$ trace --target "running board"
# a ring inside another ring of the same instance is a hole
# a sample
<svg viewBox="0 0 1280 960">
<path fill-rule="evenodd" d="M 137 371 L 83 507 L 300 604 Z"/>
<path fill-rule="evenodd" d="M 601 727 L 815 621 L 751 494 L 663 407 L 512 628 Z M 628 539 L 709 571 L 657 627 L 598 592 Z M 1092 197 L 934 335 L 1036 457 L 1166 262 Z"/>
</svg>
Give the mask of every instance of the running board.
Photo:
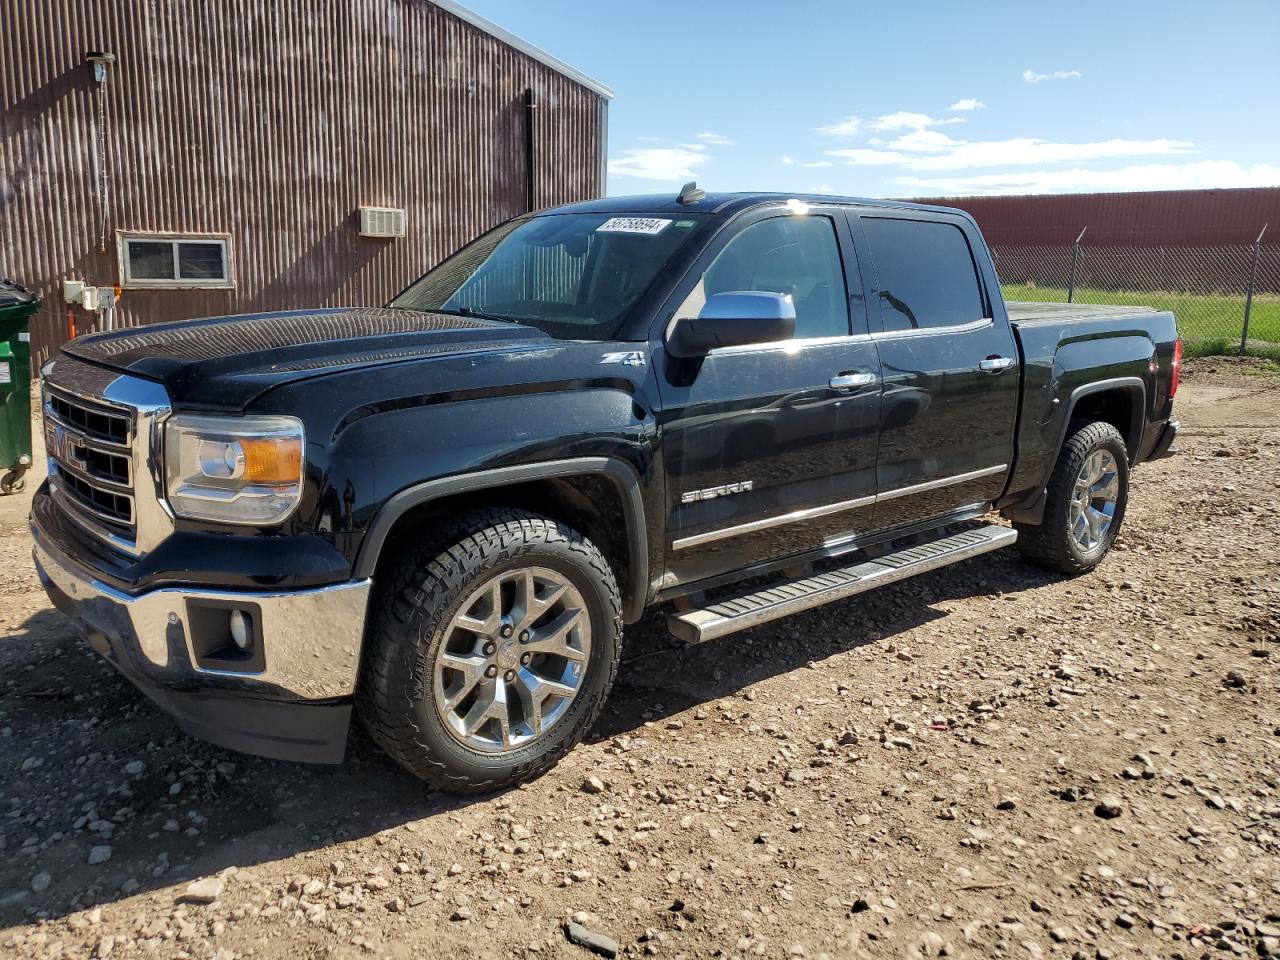
<svg viewBox="0 0 1280 960">
<path fill-rule="evenodd" d="M 991 525 L 965 531 L 933 541 L 899 550 L 859 564 L 835 569 L 701 608 L 679 611 L 668 615 L 668 628 L 675 637 L 688 643 L 700 643 L 861 593 L 1010 545 L 1017 539 L 1017 533 L 1008 527 Z"/>
</svg>

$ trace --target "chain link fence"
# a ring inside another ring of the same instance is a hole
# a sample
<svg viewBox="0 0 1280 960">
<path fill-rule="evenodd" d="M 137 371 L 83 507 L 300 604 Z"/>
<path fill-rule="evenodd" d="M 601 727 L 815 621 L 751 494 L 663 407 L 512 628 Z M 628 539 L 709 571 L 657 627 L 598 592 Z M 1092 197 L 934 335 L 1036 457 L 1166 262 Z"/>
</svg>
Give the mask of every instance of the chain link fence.
<svg viewBox="0 0 1280 960">
<path fill-rule="evenodd" d="M 1174 247 L 1089 246 L 1085 231 L 1075 242 L 1056 246 L 993 246 L 997 268 L 1006 300 L 1073 302 L 1097 304 L 1143 305 L 1174 312 L 1188 353 L 1196 355 L 1254 352 L 1280 357 L 1280 243 L 1265 244 L 1265 229 L 1254 244 Z"/>
</svg>

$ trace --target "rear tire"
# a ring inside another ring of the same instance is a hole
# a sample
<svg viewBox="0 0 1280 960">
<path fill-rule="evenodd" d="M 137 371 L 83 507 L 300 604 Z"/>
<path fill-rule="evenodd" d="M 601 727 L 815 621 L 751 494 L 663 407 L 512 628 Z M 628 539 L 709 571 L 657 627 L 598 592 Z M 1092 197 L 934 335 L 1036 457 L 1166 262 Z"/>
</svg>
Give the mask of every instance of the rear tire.
<svg viewBox="0 0 1280 960">
<path fill-rule="evenodd" d="M 1123 438 L 1112 424 L 1104 422 L 1072 421 L 1047 487 L 1045 511 L 1041 523 L 1036 525 L 1014 524 L 1019 536 L 1015 545 L 1026 559 L 1046 569 L 1069 574 L 1080 574 L 1095 568 L 1108 553 L 1121 527 L 1127 504 L 1129 477 L 1128 455 Z"/>
<path fill-rule="evenodd" d="M 613 572 L 602 553 L 577 531 L 553 519 L 520 510 L 492 509 L 472 512 L 445 526 L 428 542 L 389 563 L 375 598 L 356 710 L 375 741 L 404 768 L 437 789 L 458 793 L 483 793 L 529 780 L 545 772 L 585 736 L 597 717 L 616 676 L 621 650 L 621 603 Z"/>
</svg>

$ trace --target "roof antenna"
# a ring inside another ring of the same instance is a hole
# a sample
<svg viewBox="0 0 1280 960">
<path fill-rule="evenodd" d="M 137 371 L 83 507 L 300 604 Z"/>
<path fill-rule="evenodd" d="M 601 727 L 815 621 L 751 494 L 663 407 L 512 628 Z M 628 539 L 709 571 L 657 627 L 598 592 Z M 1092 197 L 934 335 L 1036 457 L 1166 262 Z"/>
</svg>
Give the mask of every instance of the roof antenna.
<svg viewBox="0 0 1280 960">
<path fill-rule="evenodd" d="M 676 201 L 681 204 L 692 204 L 702 200 L 706 195 L 705 191 L 698 188 L 695 181 L 690 181 L 683 186 Z"/>
</svg>

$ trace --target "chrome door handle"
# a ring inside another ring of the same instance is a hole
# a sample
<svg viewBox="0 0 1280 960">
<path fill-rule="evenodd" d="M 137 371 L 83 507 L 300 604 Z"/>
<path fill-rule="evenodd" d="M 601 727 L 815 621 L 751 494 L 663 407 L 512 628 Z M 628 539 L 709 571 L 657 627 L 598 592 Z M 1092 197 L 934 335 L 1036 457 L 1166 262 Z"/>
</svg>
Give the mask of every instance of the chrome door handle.
<svg viewBox="0 0 1280 960">
<path fill-rule="evenodd" d="M 984 359 L 979 362 L 979 369 L 985 372 L 992 373 L 997 373 L 1002 371 L 1011 367 L 1015 362 L 1013 358 L 999 357 L 991 357 L 993 358 Z"/>
<path fill-rule="evenodd" d="M 829 386 L 833 389 L 848 389 L 873 385 L 879 380 L 878 376 L 873 373 L 848 373 L 834 376 L 829 380 Z"/>
</svg>

